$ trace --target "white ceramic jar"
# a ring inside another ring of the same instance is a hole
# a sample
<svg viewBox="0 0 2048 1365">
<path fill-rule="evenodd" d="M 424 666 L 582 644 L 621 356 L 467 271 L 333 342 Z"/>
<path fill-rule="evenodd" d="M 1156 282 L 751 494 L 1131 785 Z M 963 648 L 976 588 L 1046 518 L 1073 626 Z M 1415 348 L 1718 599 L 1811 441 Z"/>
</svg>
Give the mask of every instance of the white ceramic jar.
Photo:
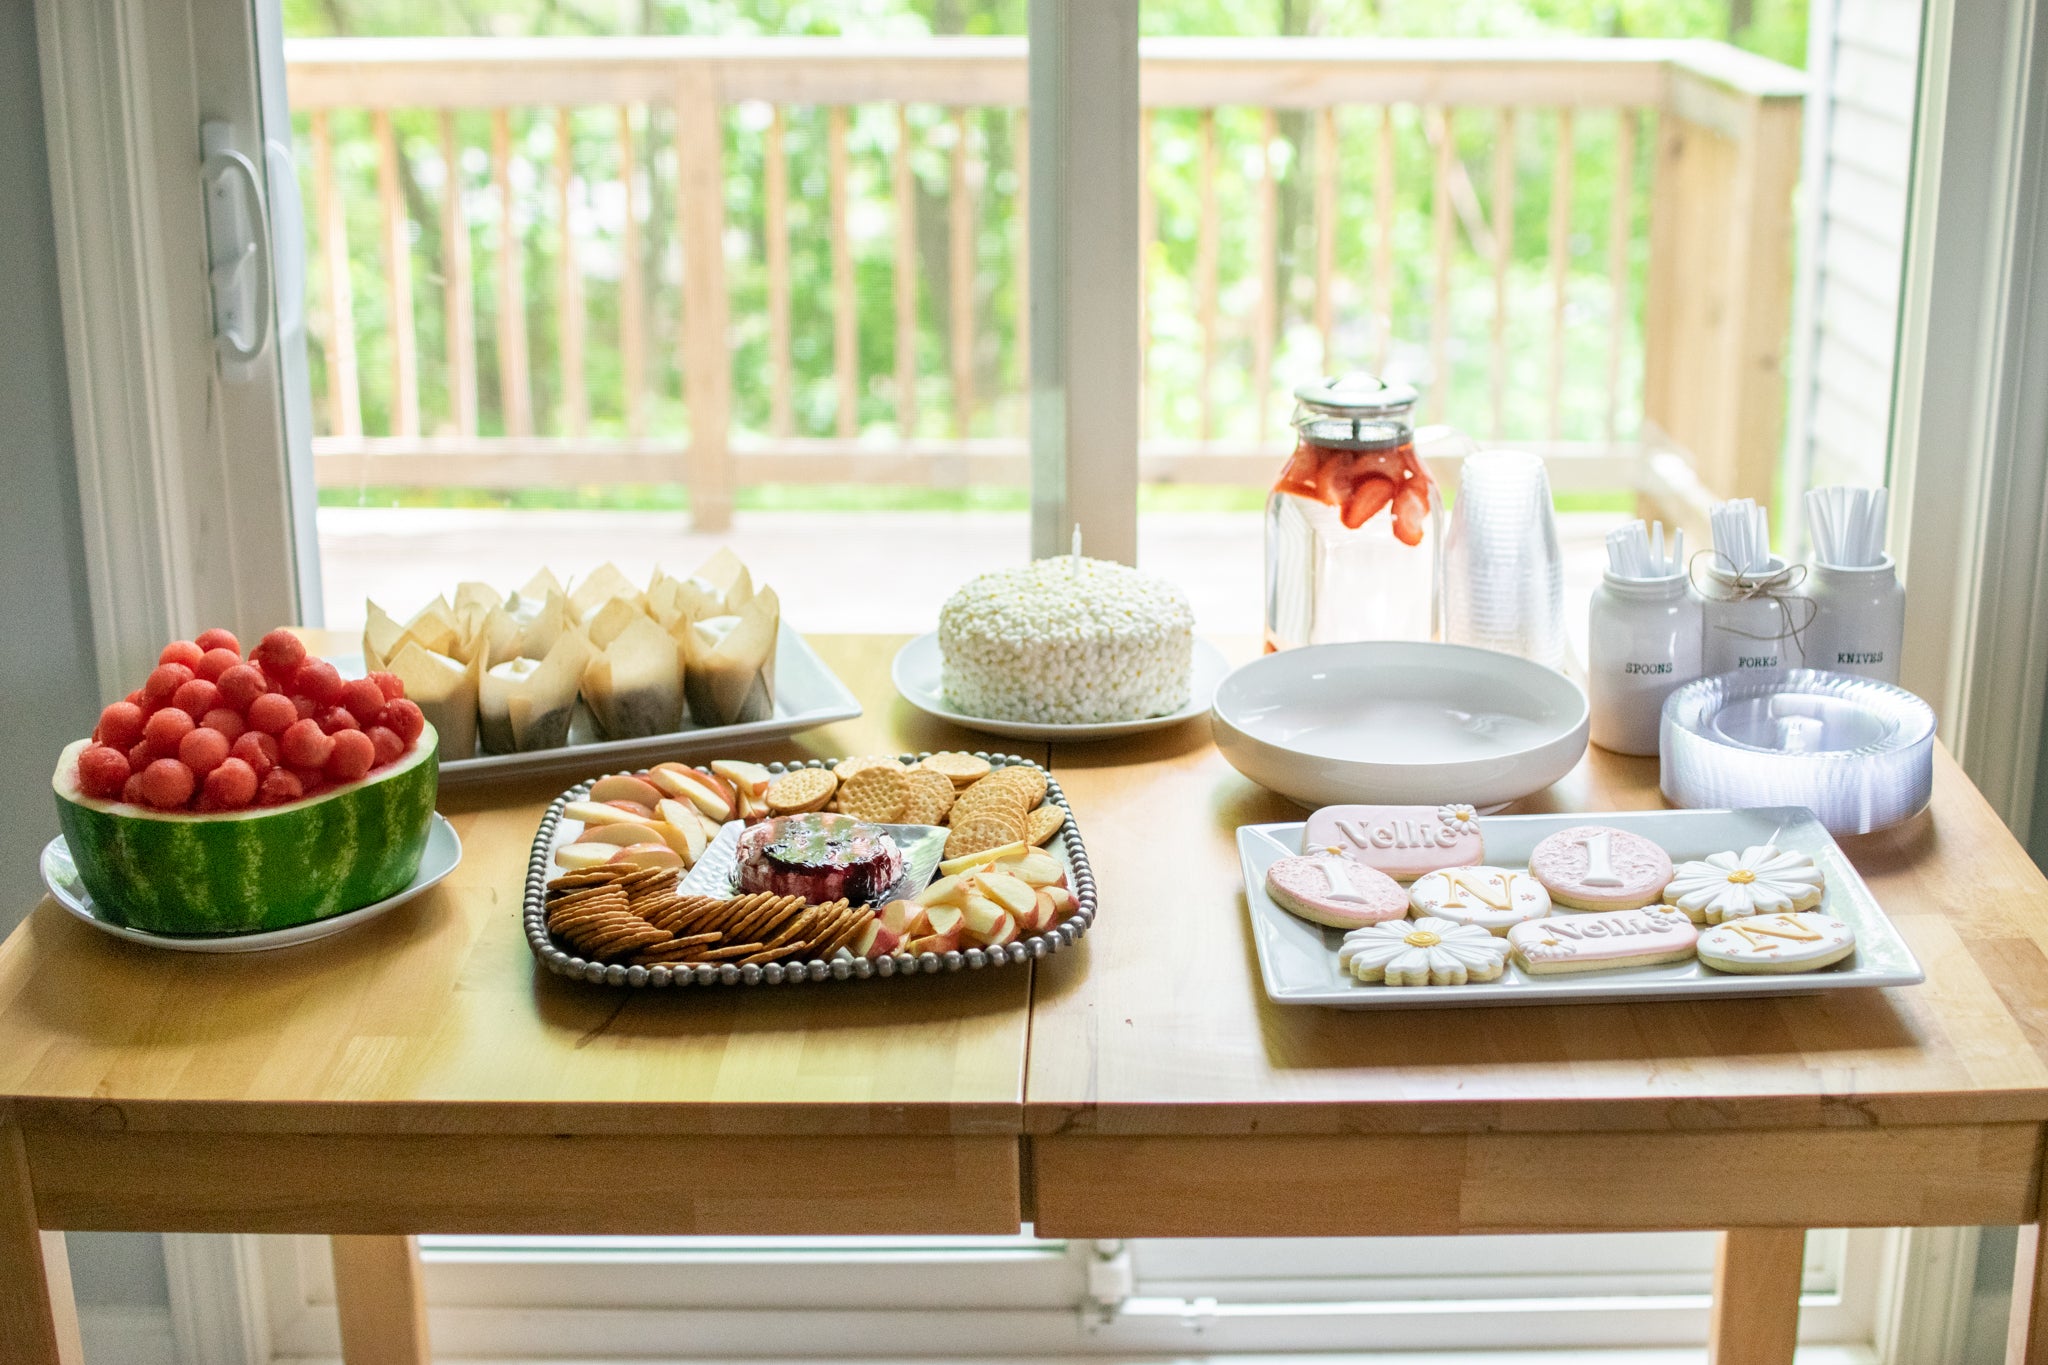
<svg viewBox="0 0 2048 1365">
<path fill-rule="evenodd" d="M 1796 590 L 1781 587 L 1774 596 L 1761 593 L 1736 600 L 1732 596 L 1744 589 L 1738 576 L 1718 563 L 1709 564 L 1705 570 L 1711 586 L 1703 592 L 1702 675 L 1798 668 L 1805 664 L 1800 640 L 1791 631 L 1792 626 L 1804 627 L 1811 611 Z M 1778 579 L 1787 572 L 1785 560 L 1772 555 L 1764 572 L 1750 576 L 1749 582 Z"/>
<path fill-rule="evenodd" d="M 1876 565 L 1865 567 L 1839 567 L 1816 562 L 1811 566 L 1806 593 L 1815 606 L 1814 621 L 1804 632 L 1806 666 L 1898 683 L 1906 591 L 1897 579 L 1894 562 L 1888 554 Z"/>
<path fill-rule="evenodd" d="M 1664 699 L 1679 686 L 1700 676 L 1702 656 L 1702 604 L 1683 573 L 1652 579 L 1621 578 L 1608 571 L 1591 597 L 1588 645 L 1588 686 L 1591 742 L 1620 754 L 1657 755 Z"/>
</svg>

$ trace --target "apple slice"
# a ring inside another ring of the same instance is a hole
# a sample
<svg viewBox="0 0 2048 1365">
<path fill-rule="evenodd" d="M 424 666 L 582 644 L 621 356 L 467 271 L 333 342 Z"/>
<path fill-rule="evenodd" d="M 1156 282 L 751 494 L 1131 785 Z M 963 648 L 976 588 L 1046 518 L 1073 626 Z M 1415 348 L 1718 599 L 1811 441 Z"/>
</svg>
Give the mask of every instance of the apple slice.
<svg viewBox="0 0 2048 1365">
<path fill-rule="evenodd" d="M 654 819 L 654 810 L 652 806 L 629 800 L 611 800 L 601 803 L 607 806 L 626 813 L 631 818 L 644 821 Z"/>
<path fill-rule="evenodd" d="M 913 898 L 918 904 L 926 906 L 946 904 L 958 905 L 961 900 L 972 888 L 962 876 L 945 876 L 929 884 Z"/>
<path fill-rule="evenodd" d="M 1035 901 L 1036 891 L 1034 887 L 1017 877 L 1003 871 L 974 873 L 974 880 L 982 893 L 1012 914 L 1021 914 L 1029 910 Z"/>
<path fill-rule="evenodd" d="M 1002 904 L 977 893 L 966 896 L 960 910 L 964 926 L 964 935 L 986 942 L 990 934 L 1010 916 Z"/>
<path fill-rule="evenodd" d="M 580 842 L 607 843 L 619 846 L 650 842 L 666 842 L 660 830 L 653 826 L 626 822 L 613 824 L 594 825 L 585 829 L 579 838 Z"/>
<path fill-rule="evenodd" d="M 719 821 L 731 818 L 734 810 L 732 790 L 722 780 L 708 773 L 676 763 L 663 763 L 649 770 L 649 780 L 671 797 L 689 802 L 707 816 Z"/>
<path fill-rule="evenodd" d="M 567 871 L 576 871 L 598 866 L 610 861 L 620 850 L 619 846 L 606 843 L 586 842 L 560 846 L 555 851 L 553 861 L 559 867 Z"/>
<path fill-rule="evenodd" d="M 958 950 L 959 938 L 957 930 L 952 934 L 934 934 L 910 940 L 904 945 L 905 951 L 913 954 L 934 953 L 941 954 Z"/>
<path fill-rule="evenodd" d="M 932 935 L 952 937 L 956 938 L 964 922 L 964 914 L 962 910 L 949 906 L 932 906 L 926 908 L 926 918 Z"/>
<path fill-rule="evenodd" d="M 998 864 L 997 870 L 1012 876 L 1034 888 L 1064 883 L 1064 870 L 1058 858 L 1039 849 L 1031 849 L 1022 856 L 1004 860 Z"/>
<path fill-rule="evenodd" d="M 1017 940 L 1021 932 L 1018 921 L 1006 913 L 987 935 L 982 936 L 984 945 L 991 948 L 1001 947 Z"/>
<path fill-rule="evenodd" d="M 963 856 L 939 863 L 938 871 L 943 875 L 953 875 L 976 867 L 980 865 L 998 861 L 1011 854 L 1023 851 L 1031 847 L 1021 841 L 982 852 Z"/>
<path fill-rule="evenodd" d="M 667 867 L 680 869 L 684 866 L 682 856 L 667 844 L 650 842 L 632 845 L 618 849 L 609 861 L 613 863 L 629 864 L 645 868 Z"/>
<path fill-rule="evenodd" d="M 877 959 L 893 955 L 903 947 L 904 939 L 879 918 L 871 922 L 852 946 L 856 956 Z"/>
<path fill-rule="evenodd" d="M 665 827 L 674 832 L 674 837 L 667 840 L 673 846 L 679 844 L 678 850 L 692 867 L 701 859 L 709 842 L 697 811 L 686 803 L 665 797 L 657 806 L 657 814 Z"/>
<path fill-rule="evenodd" d="M 1054 927 L 1057 921 L 1057 912 L 1049 897 L 1042 892 L 1034 894 L 1034 904 L 1030 910 L 1017 917 L 1020 936 L 1041 933 Z"/>
<path fill-rule="evenodd" d="M 595 825 L 625 823 L 648 824 L 653 818 L 653 810 L 643 808 L 637 811 L 624 809 L 615 804 L 586 801 L 577 801 L 566 804 L 562 811 L 565 818 L 577 820 L 587 825 Z"/>
<path fill-rule="evenodd" d="M 710 766 L 713 774 L 725 780 L 739 796 L 756 799 L 763 798 L 773 776 L 761 765 L 747 761 L 722 759 L 713 761 Z"/>
<path fill-rule="evenodd" d="M 588 799 L 599 802 L 628 801 L 652 809 L 661 798 L 661 791 L 641 778 L 625 774 L 615 774 L 598 779 L 593 785 Z"/>
<path fill-rule="evenodd" d="M 880 913 L 880 921 L 901 939 L 905 940 L 926 935 L 932 931 L 926 907 L 912 900 L 896 900 L 885 905 Z"/>
<path fill-rule="evenodd" d="M 1050 899 L 1058 918 L 1064 918 L 1073 913 L 1078 907 L 1078 902 L 1070 890 L 1063 886 L 1041 888 L 1039 894 Z"/>
</svg>

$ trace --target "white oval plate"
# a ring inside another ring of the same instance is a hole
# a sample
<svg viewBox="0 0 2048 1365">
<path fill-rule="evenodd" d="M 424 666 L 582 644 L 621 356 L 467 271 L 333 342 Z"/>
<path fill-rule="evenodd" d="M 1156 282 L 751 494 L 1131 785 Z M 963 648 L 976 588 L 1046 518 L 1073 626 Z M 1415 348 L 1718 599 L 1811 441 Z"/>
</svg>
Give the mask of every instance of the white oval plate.
<svg viewBox="0 0 2048 1365">
<path fill-rule="evenodd" d="M 909 642 L 896 655 L 892 665 L 892 680 L 898 692 L 918 710 L 967 728 L 1007 737 L 1051 741 L 1083 741 L 1113 738 L 1164 728 L 1201 716 L 1209 710 L 1216 686 L 1229 671 L 1229 664 L 1217 647 L 1198 637 L 1193 645 L 1190 699 L 1185 706 L 1169 714 L 1126 721 L 1066 724 L 1025 722 L 977 717 L 951 709 L 942 690 L 941 658 L 936 632 L 929 632 Z"/>
<path fill-rule="evenodd" d="M 455 869 L 462 856 L 461 842 L 449 822 L 436 811 L 417 873 L 410 884 L 393 896 L 351 912 L 279 930 L 237 935 L 162 935 L 111 922 L 98 916 L 90 896 L 79 879 L 63 836 L 56 837 L 44 848 L 40 861 L 41 877 L 54 899 L 74 917 L 112 936 L 153 947 L 197 953 L 244 953 L 283 948 L 322 939 L 382 915 L 437 884 Z"/>
</svg>

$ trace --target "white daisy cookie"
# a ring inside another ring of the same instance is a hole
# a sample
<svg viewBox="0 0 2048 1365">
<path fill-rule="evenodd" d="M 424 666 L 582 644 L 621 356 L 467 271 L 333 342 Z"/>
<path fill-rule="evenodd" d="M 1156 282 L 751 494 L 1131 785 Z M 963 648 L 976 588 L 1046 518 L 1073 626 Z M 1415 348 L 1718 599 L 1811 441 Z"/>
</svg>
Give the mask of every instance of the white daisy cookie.
<svg viewBox="0 0 2048 1365">
<path fill-rule="evenodd" d="M 1811 911 L 1741 917 L 1725 922 L 1702 933 L 1697 946 L 1701 962 L 1721 972 L 1750 974 L 1807 972 L 1833 965 L 1854 953 L 1856 935 L 1849 925 L 1824 913 Z"/>
<path fill-rule="evenodd" d="M 1769 844 L 1710 855 L 1707 859 L 1682 863 L 1663 892 L 1663 900 L 1684 912 L 1693 922 L 1716 925 L 1730 919 L 1809 910 L 1821 902 L 1825 879 L 1811 856 L 1781 850 Z"/>
<path fill-rule="evenodd" d="M 1503 973 L 1509 944 L 1480 927 L 1426 916 L 1420 919 L 1387 921 L 1348 933 L 1339 952 L 1340 966 L 1360 981 L 1383 981 L 1387 986 L 1456 985 L 1494 980 Z"/>
</svg>

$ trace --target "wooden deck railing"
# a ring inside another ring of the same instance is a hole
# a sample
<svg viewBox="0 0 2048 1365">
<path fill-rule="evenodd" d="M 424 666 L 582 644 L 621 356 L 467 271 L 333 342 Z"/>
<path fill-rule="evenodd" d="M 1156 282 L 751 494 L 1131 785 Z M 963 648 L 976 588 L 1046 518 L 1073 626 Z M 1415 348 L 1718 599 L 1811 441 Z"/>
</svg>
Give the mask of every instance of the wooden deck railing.
<svg viewBox="0 0 2048 1365">
<path fill-rule="evenodd" d="M 304 40 L 286 48 L 316 207 L 310 221 L 321 484 L 486 486 L 685 482 L 700 526 L 724 525 L 735 486 L 775 482 L 1020 483 L 1025 474 L 1024 359 L 1028 354 L 1026 51 L 1023 40 L 618 39 Z M 1146 478 L 1227 483 L 1268 479 L 1285 438 L 1286 390 L 1308 374 L 1392 364 L 1424 379 L 1429 415 L 1551 454 L 1559 487 L 1634 488 L 1680 512 L 1707 495 L 1770 497 L 1782 415 L 1802 75 L 1717 43 L 1650 41 L 1147 40 L 1142 66 Z M 422 356 L 415 259 L 440 281 L 429 322 L 439 355 Z M 491 277 L 488 337 L 476 317 L 480 266 Z M 606 329 L 589 325 L 596 294 L 609 295 Z M 880 306 L 891 324 L 864 334 L 861 317 Z M 536 328 L 553 364 L 533 370 Z M 735 412 L 734 367 L 752 380 Z M 799 278 L 792 254 L 824 266 Z M 352 257 L 351 232 L 379 250 Z"/>
</svg>

